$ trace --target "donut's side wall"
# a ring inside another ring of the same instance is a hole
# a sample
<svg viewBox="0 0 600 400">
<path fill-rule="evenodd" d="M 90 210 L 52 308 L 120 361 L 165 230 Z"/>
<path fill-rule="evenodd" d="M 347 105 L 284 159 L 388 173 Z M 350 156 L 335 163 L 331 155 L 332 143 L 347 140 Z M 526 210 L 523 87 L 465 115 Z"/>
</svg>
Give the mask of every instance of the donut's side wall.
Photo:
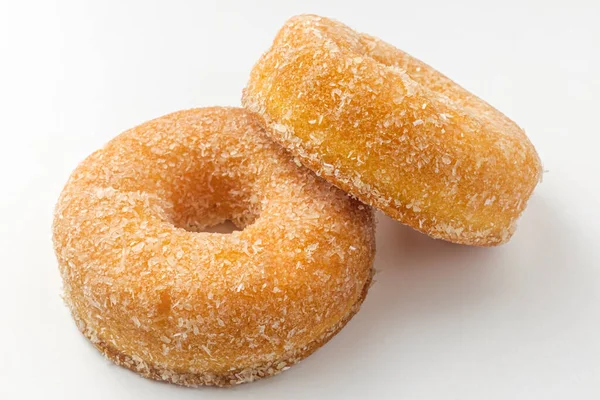
<svg viewBox="0 0 600 400">
<path fill-rule="evenodd" d="M 224 374 L 220 372 L 189 373 L 188 371 L 167 369 L 158 365 L 146 362 L 121 352 L 105 341 L 99 340 L 95 332 L 87 328 L 84 322 L 76 315 L 76 309 L 72 309 L 72 314 L 77 324 L 78 328 L 104 356 L 116 364 L 131 370 L 146 378 L 167 382 L 187 387 L 212 386 L 226 387 L 251 382 L 276 375 L 287 370 L 310 355 L 324 345 L 346 326 L 346 325 L 359 310 L 373 281 L 374 269 L 371 269 L 371 274 L 361 291 L 361 295 L 348 314 L 339 322 L 319 337 L 303 347 L 284 354 L 280 359 L 250 368 L 234 369 Z"/>
</svg>

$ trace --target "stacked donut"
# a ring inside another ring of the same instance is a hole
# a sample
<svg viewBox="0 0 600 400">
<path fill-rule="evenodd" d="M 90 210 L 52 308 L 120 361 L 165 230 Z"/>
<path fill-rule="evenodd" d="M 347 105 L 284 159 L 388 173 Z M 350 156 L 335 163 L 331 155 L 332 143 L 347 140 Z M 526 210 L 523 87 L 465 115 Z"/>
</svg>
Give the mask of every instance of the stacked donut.
<svg viewBox="0 0 600 400">
<path fill-rule="evenodd" d="M 205 385 L 227 386 L 277 374 L 308 355 L 334 336 L 359 309 L 371 283 L 375 245 L 372 206 L 405 224 L 432 237 L 463 244 L 489 246 L 507 242 L 541 174 L 540 158 L 522 130 L 510 119 L 429 66 L 377 38 L 357 33 L 339 22 L 305 14 L 288 20 L 270 47 L 253 68 L 239 108 L 211 108 L 182 111 L 155 119 L 125 132 L 83 161 L 71 175 L 56 205 L 53 238 L 67 302 L 80 331 L 110 359 L 149 378 L 190 386 Z M 207 232 L 207 228 L 228 220 L 240 229 L 230 233 Z"/>
</svg>

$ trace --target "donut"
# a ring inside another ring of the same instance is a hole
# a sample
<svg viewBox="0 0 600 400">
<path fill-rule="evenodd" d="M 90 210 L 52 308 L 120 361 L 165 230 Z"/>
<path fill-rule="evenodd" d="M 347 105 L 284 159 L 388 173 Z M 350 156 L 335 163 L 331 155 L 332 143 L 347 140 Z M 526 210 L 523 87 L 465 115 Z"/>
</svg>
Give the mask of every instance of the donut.
<svg viewBox="0 0 600 400">
<path fill-rule="evenodd" d="M 500 112 L 421 61 L 372 36 L 358 33 L 341 23 L 314 15 L 302 15 L 291 18 L 277 34 L 271 47 L 254 66 L 242 97 L 242 105 L 264 117 L 268 135 L 292 153 L 297 160 L 327 180 L 359 199 L 401 222 L 432 237 L 463 244 L 489 246 L 504 243 L 512 236 L 517 221 L 541 176 L 541 164 L 535 149 L 522 129 Z"/>
<path fill-rule="evenodd" d="M 53 242 L 64 286 L 64 296 L 79 329 L 107 358 L 144 376 L 185 386 L 210 385 L 227 386 L 275 375 L 312 353 L 338 332 L 359 309 L 371 282 L 374 253 L 374 220 L 371 209 L 294 162 L 285 151 L 266 137 L 259 116 L 240 108 L 206 108 L 176 112 L 145 123 L 119 135 L 82 162 L 71 175 L 57 202 L 53 224 Z M 239 229 L 229 233 L 206 232 L 209 227 L 229 220 Z"/>
</svg>

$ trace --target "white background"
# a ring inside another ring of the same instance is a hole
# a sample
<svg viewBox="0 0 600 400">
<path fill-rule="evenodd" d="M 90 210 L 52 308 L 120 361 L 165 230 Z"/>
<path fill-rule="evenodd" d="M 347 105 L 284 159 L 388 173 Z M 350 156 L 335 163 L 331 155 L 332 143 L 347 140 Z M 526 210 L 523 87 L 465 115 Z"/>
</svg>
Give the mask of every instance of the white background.
<svg viewBox="0 0 600 400">
<path fill-rule="evenodd" d="M 600 90 L 600 4 L 596 1 L 507 1 L 466 3 L 459 1 L 321 1 L 274 2 L 118 1 L 39 2 L 13 1 L 0 4 L 0 214 L 0 399 L 47 399 L 350 398 L 439 399 L 600 399 L 600 184 L 598 163 Z M 432 240 L 379 215 L 376 268 L 380 271 L 361 312 L 328 345 L 281 376 L 231 389 L 187 389 L 146 380 L 103 359 L 78 332 L 59 296 L 61 284 L 51 244 L 50 226 L 54 203 L 69 174 L 79 161 L 118 133 L 144 121 L 178 109 L 214 105 L 237 105 L 251 67 L 287 17 L 306 11 L 336 18 L 360 30 L 380 37 L 426 61 L 502 110 L 527 130 L 547 169 L 510 244 L 490 249 L 467 248 Z"/>
</svg>

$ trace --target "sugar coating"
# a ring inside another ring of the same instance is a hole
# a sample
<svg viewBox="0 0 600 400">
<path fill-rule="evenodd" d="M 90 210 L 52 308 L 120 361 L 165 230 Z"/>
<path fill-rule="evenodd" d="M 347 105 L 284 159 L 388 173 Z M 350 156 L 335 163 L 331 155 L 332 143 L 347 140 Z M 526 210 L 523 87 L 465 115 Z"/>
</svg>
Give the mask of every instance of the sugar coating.
<svg viewBox="0 0 600 400">
<path fill-rule="evenodd" d="M 266 137 L 257 116 L 240 108 L 209 108 L 180 111 L 148 122 L 123 133 L 83 161 L 72 174 L 58 200 L 53 227 L 54 246 L 64 284 L 64 296 L 80 330 L 110 359 L 147 377 L 189 386 L 208 384 L 224 386 L 247 382 L 283 371 L 330 339 L 359 308 L 371 280 L 375 245 L 373 211 L 303 167 L 296 166 L 289 155 Z M 229 219 L 243 230 L 227 234 L 200 232 L 204 228 Z"/>
<path fill-rule="evenodd" d="M 268 135 L 296 156 L 298 160 L 319 175 L 358 198 L 417 230 L 434 237 L 458 243 L 487 246 L 507 242 L 512 235 L 516 221 L 541 176 L 541 165 L 538 155 L 522 129 L 497 110 L 424 63 L 374 37 L 356 32 L 339 22 L 312 15 L 302 15 L 291 18 L 278 33 L 271 47 L 254 66 L 242 99 L 243 105 L 265 117 Z"/>
</svg>

